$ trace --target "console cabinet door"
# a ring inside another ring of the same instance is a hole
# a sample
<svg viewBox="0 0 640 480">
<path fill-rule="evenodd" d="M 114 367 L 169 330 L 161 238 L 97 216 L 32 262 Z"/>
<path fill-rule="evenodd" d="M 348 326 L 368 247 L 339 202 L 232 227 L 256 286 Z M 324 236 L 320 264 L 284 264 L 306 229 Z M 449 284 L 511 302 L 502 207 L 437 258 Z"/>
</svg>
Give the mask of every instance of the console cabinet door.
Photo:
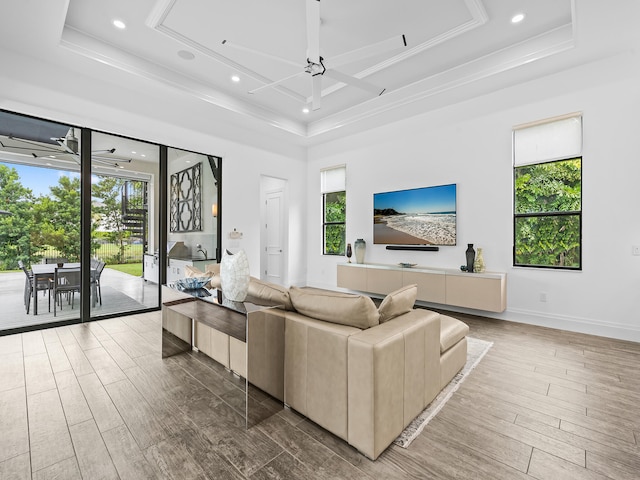
<svg viewBox="0 0 640 480">
<path fill-rule="evenodd" d="M 367 291 L 367 269 L 363 267 L 344 265 L 337 265 L 337 285 L 338 287 L 361 291 Z"/>
<path fill-rule="evenodd" d="M 403 286 L 417 284 L 417 295 L 416 300 L 443 304 L 446 303 L 446 275 L 442 273 L 432 273 L 404 270 L 403 273 Z"/>
<path fill-rule="evenodd" d="M 367 276 L 367 287 L 366 291 L 385 295 L 394 291 L 402 287 L 403 283 L 402 270 L 373 268 L 366 268 Z"/>
<path fill-rule="evenodd" d="M 497 312 L 503 312 L 506 308 L 506 290 L 504 278 L 485 278 L 477 277 L 472 274 L 465 275 L 446 275 L 446 304 L 482 310 Z"/>
</svg>

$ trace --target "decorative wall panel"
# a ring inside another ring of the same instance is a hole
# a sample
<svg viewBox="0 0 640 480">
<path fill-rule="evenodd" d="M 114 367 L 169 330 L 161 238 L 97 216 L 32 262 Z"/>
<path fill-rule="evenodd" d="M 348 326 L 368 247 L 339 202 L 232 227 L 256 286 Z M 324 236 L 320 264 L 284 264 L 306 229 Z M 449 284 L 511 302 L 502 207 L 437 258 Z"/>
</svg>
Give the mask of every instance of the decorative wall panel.
<svg viewBox="0 0 640 480">
<path fill-rule="evenodd" d="M 201 182 L 202 164 L 200 163 L 194 166 L 171 175 L 170 190 L 170 232 L 185 232 L 202 231 L 202 215 L 201 211 L 202 197 Z"/>
</svg>

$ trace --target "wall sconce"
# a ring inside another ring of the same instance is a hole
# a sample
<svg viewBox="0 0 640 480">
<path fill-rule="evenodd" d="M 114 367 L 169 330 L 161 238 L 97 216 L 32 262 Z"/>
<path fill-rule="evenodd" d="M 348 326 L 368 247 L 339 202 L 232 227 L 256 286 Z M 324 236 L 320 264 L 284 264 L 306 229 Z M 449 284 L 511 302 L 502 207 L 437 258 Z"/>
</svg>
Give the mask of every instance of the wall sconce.
<svg viewBox="0 0 640 480">
<path fill-rule="evenodd" d="M 215 203 L 213 203 L 211 209 L 212 215 L 214 218 L 217 217 L 218 213 L 218 205 Z"/>
</svg>

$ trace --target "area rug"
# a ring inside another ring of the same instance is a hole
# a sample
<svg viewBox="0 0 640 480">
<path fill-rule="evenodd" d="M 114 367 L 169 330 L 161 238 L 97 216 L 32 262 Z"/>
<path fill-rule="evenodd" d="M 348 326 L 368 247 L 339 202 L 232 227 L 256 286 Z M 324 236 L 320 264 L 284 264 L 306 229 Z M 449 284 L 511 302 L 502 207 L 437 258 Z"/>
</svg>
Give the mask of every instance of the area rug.
<svg viewBox="0 0 640 480">
<path fill-rule="evenodd" d="M 424 411 L 411 422 L 394 442 L 398 446 L 407 448 L 411 443 L 422 431 L 432 418 L 434 418 L 468 375 L 479 363 L 494 343 L 467 336 L 468 347 L 467 348 L 467 361 L 464 367 L 436 397 L 427 407 Z"/>
</svg>

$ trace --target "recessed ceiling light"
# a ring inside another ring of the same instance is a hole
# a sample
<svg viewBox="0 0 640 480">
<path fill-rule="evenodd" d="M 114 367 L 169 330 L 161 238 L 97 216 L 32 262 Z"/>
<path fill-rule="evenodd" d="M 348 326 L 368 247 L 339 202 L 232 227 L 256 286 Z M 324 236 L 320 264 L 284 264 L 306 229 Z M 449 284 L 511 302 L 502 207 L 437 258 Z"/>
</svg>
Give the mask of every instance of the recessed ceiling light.
<svg viewBox="0 0 640 480">
<path fill-rule="evenodd" d="M 511 18 L 511 22 L 515 24 L 518 23 L 519 23 L 524 20 L 525 16 L 523 13 L 518 13 Z"/>
<path fill-rule="evenodd" d="M 190 160 L 186 160 L 185 163 L 191 163 L 191 161 Z"/>
<path fill-rule="evenodd" d="M 126 28 L 126 24 L 121 20 L 120 19 L 116 19 L 112 22 L 115 27 L 119 29 L 124 29 Z"/>
<path fill-rule="evenodd" d="M 46 163 L 47 166 L 52 166 L 52 164 L 50 163 Z"/>
<path fill-rule="evenodd" d="M 179 57 L 185 60 L 192 60 L 196 57 L 195 56 L 192 52 L 185 50 L 181 50 L 177 52 L 177 53 Z"/>
<path fill-rule="evenodd" d="M 146 155 L 144 154 L 139 155 L 142 157 L 146 157 Z"/>
<path fill-rule="evenodd" d="M 238 82 L 240 81 L 240 77 L 237 75 L 233 75 L 231 78 L 232 81 L 237 83 Z"/>
<path fill-rule="evenodd" d="M 302 109 L 302 112 L 306 114 L 308 114 L 310 112 L 309 108 L 306 107 Z"/>
</svg>

